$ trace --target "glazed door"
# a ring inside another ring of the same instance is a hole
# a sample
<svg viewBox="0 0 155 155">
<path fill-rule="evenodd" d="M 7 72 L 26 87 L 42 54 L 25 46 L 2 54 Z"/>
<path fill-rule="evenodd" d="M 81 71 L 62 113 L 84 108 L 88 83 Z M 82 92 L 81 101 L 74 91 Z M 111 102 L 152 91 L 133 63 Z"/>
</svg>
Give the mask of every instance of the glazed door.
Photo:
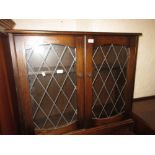
<svg viewBox="0 0 155 155">
<path fill-rule="evenodd" d="M 86 52 L 86 62 L 87 66 L 85 75 L 87 91 L 85 92 L 86 96 L 86 108 L 85 106 L 86 111 L 85 115 L 86 119 L 86 126 L 94 126 L 112 122 L 117 121 L 122 119 L 128 115 L 129 111 L 131 111 L 131 99 L 134 92 L 129 88 L 133 86 L 133 82 L 131 80 L 134 76 L 134 68 L 131 63 L 135 64 L 136 49 L 132 48 L 132 44 L 133 38 L 118 36 L 88 36 L 86 40 L 87 51 Z M 131 56 L 131 51 L 132 53 L 133 56 Z M 130 74 L 129 72 L 130 69 Z"/>
<path fill-rule="evenodd" d="M 51 36 L 15 36 L 15 42 L 17 58 L 18 76 L 17 74 L 18 82 L 18 92 L 20 95 L 21 121 L 22 130 L 26 133 L 33 133 L 33 131 L 38 134 L 55 134 L 59 134 L 72 131 L 82 127 L 84 114 L 84 76 L 83 78 L 84 70 L 83 72 L 84 65 L 83 61 L 84 41 L 83 37 L 78 36 L 60 35 L 55 35 Z"/>
</svg>

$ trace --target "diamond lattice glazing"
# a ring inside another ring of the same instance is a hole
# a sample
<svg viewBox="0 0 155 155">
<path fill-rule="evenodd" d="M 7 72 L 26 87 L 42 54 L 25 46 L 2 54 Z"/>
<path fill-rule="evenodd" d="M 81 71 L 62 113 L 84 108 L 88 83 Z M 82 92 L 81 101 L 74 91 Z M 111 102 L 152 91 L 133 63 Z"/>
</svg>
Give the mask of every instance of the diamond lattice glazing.
<svg viewBox="0 0 155 155">
<path fill-rule="evenodd" d="M 77 116 L 76 93 L 76 49 L 68 46 L 59 45 L 51 44 L 45 44 L 43 45 L 39 45 L 33 48 L 26 48 L 25 51 L 26 58 L 28 71 L 28 76 L 30 87 L 30 93 L 32 104 L 33 120 L 35 128 L 40 129 L 44 129 L 57 128 L 68 125 L 72 123 L 77 120 Z"/>
<path fill-rule="evenodd" d="M 98 47 L 94 49 L 92 61 L 93 61 L 93 104 L 92 108 L 93 118 L 97 119 L 98 118 L 106 118 L 120 113 L 124 111 L 125 104 L 124 93 L 125 88 L 127 81 L 126 74 L 128 58 L 130 53 L 130 51 L 127 47 L 123 46 L 120 46 L 111 44 L 111 45 L 98 46 Z"/>
</svg>

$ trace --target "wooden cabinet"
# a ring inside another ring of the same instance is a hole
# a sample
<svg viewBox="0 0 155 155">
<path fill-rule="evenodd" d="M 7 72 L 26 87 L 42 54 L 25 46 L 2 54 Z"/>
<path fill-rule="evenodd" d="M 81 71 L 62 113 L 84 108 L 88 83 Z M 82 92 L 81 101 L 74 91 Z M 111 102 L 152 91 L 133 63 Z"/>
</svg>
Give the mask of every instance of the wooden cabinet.
<svg viewBox="0 0 155 155">
<path fill-rule="evenodd" d="M 103 133 L 110 134 L 115 133 L 117 129 L 130 126 L 133 122 L 131 118 L 132 99 L 133 95 L 136 60 L 138 41 L 138 36 L 141 34 L 123 33 L 103 33 L 69 32 L 30 32 L 32 31 L 25 32 L 15 31 L 10 34 L 10 41 L 12 49 L 12 55 L 14 67 L 14 73 L 16 80 L 16 85 L 18 94 L 21 122 L 20 122 L 22 134 L 105 134 Z"/>
</svg>

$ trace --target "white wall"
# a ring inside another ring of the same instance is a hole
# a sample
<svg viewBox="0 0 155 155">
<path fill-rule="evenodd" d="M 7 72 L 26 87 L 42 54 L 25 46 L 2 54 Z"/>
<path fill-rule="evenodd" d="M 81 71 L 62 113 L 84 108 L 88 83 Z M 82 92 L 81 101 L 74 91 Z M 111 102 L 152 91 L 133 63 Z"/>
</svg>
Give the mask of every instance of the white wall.
<svg viewBox="0 0 155 155">
<path fill-rule="evenodd" d="M 19 20 L 14 20 L 16 23 L 15 29 L 23 29 L 40 30 L 44 30 L 73 31 L 85 31 L 106 32 L 139 32 L 143 33 L 143 34 L 142 38 L 141 36 L 139 42 L 138 55 L 137 64 L 136 75 L 135 86 L 134 97 L 137 98 L 139 97 L 155 95 L 155 41 L 155 20 L 101 20 L 23 20 L 17 19 Z"/>
</svg>

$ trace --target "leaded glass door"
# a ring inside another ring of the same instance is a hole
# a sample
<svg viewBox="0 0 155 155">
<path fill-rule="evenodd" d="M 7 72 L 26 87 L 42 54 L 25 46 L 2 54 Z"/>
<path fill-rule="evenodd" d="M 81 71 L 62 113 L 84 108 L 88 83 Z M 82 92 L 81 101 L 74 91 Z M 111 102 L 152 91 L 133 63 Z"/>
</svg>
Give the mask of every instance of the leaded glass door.
<svg viewBox="0 0 155 155">
<path fill-rule="evenodd" d="M 14 65 L 15 69 L 15 74 L 19 105 L 20 117 L 20 125 L 22 134 L 58 134 L 69 133 L 75 130 L 87 128 L 123 120 L 129 118 L 131 115 L 134 82 L 138 37 L 127 34 L 123 35 L 119 34 L 104 33 L 100 35 L 97 33 L 85 33 L 74 33 L 70 32 L 58 33 L 53 32 L 47 35 L 38 33 L 34 34 L 14 34 L 15 54 L 13 59 L 15 59 Z"/>
<path fill-rule="evenodd" d="M 83 77 L 83 43 L 84 45 L 83 37 L 65 36 L 40 36 L 16 37 L 16 45 L 18 57 L 20 57 L 21 65 L 19 61 L 18 64 L 19 70 L 24 70 L 24 74 L 20 76 L 21 83 L 25 83 L 26 88 L 22 87 L 24 92 L 26 92 L 27 96 L 23 96 L 22 103 L 24 107 L 24 117 L 28 116 L 30 120 L 28 120 L 32 125 L 36 133 L 42 133 L 50 131 L 51 133 L 56 131 L 64 132 L 76 129 L 81 127 L 81 123 L 83 119 L 83 111 L 84 93 L 82 93 L 84 89 L 83 82 L 84 78 Z M 29 114 L 27 114 L 25 107 L 29 107 Z M 25 62 L 24 67 L 22 62 Z"/>
<path fill-rule="evenodd" d="M 86 53 L 87 59 L 87 66 L 89 63 L 89 67 L 87 67 L 86 74 L 87 84 L 88 89 L 85 94 L 90 97 L 86 99 L 86 103 L 89 108 L 87 111 L 87 115 L 89 115 L 87 121 L 90 122 L 88 125 L 95 123 L 96 126 L 105 122 L 105 123 L 122 118 L 126 110 L 127 103 L 126 98 L 128 73 L 127 75 L 128 66 L 128 62 L 130 55 L 130 51 L 128 38 L 122 37 L 105 36 L 101 37 L 100 36 L 96 37 L 91 36 L 87 38 L 87 55 Z M 86 94 L 88 91 L 91 95 Z"/>
</svg>

